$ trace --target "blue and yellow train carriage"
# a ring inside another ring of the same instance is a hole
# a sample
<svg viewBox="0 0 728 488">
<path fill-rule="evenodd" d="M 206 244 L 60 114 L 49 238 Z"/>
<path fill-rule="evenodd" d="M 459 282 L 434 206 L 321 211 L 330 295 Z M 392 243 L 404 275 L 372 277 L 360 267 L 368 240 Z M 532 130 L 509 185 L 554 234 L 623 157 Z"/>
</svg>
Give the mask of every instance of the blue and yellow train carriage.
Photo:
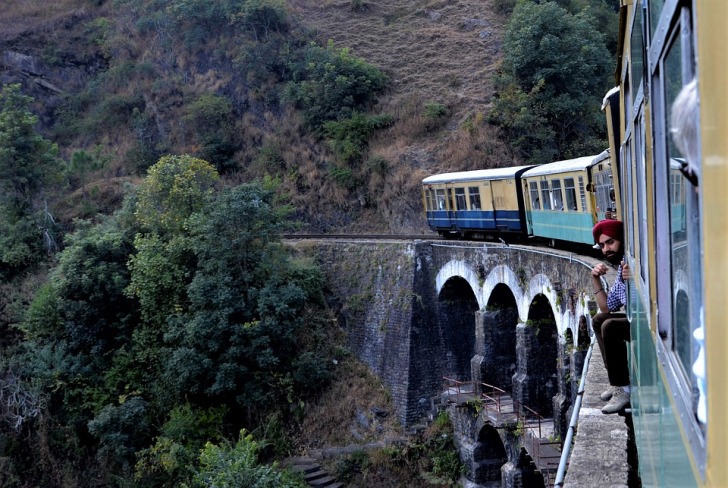
<svg viewBox="0 0 728 488">
<path fill-rule="evenodd" d="M 434 175 L 423 180 L 423 201 L 426 211 L 428 226 L 444 237 L 489 238 L 502 233 L 516 233 L 521 234 L 526 230 L 523 208 L 523 193 L 518 183 L 522 173 L 533 166 L 508 167 L 462 172 L 457 172 Z"/>
<path fill-rule="evenodd" d="M 616 209 L 608 150 L 596 156 L 588 156 L 541 165 L 525 171 L 522 176 L 522 184 L 525 197 L 525 210 L 528 235 L 547 239 L 587 244 L 593 244 L 592 229 L 595 222 L 615 213 Z"/>
</svg>

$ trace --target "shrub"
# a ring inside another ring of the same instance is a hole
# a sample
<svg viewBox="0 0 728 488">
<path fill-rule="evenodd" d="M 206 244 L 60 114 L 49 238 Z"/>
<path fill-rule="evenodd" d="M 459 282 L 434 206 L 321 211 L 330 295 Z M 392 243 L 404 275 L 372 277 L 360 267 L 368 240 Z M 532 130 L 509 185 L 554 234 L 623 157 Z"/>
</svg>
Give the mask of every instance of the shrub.
<svg viewBox="0 0 728 488">
<path fill-rule="evenodd" d="M 391 124 L 393 119 L 388 115 L 369 116 L 358 112 L 354 112 L 351 117 L 334 121 L 329 121 L 324 124 L 324 133 L 329 139 L 329 145 L 343 163 L 355 163 L 360 161 L 364 150 L 372 133 L 376 130 L 383 128 Z"/>
<path fill-rule="evenodd" d="M 140 447 L 146 444 L 149 438 L 149 422 L 147 416 L 147 402 L 140 397 L 134 396 L 118 406 L 108 405 L 101 411 L 97 417 L 88 423 L 89 432 L 100 440 L 100 448 L 97 456 L 104 462 L 113 467 L 119 467 L 124 471 L 130 470 L 134 463 L 134 455 Z"/>
<path fill-rule="evenodd" d="M 251 435 L 242 430 L 238 442 L 233 446 L 223 444 L 222 446 L 207 443 L 199 456 L 200 466 L 196 471 L 192 482 L 188 485 L 184 484 L 184 488 L 235 487 L 276 488 L 306 488 L 305 483 L 288 472 L 278 469 L 277 465 L 269 466 L 258 464 L 258 455 L 259 447 Z"/>
<path fill-rule="evenodd" d="M 437 119 L 443 117 L 447 114 L 447 108 L 443 104 L 432 102 L 428 102 L 430 103 L 425 104 L 425 117 L 432 119 Z"/>
<path fill-rule="evenodd" d="M 350 55 L 348 49 L 335 49 L 332 40 L 324 48 L 312 43 L 301 51 L 302 56 L 292 59 L 289 65 L 292 81 L 287 85 L 285 97 L 303 112 L 306 125 L 319 132 L 327 121 L 349 118 L 356 111 L 364 109 L 373 102 L 377 94 L 384 90 L 388 82 L 388 78 L 381 71 L 362 60 Z"/>
<path fill-rule="evenodd" d="M 204 94 L 191 103 L 186 109 L 186 114 L 183 119 L 187 124 L 192 136 L 200 147 L 196 155 L 200 158 L 210 162 L 217 167 L 218 171 L 223 172 L 231 166 L 230 159 L 239 146 L 235 141 L 234 130 L 234 118 L 232 105 L 225 97 L 209 94 Z"/>
<path fill-rule="evenodd" d="M 335 166 L 329 169 L 329 176 L 341 187 L 350 190 L 354 189 L 357 185 L 356 179 L 351 169 L 343 167 Z"/>
</svg>

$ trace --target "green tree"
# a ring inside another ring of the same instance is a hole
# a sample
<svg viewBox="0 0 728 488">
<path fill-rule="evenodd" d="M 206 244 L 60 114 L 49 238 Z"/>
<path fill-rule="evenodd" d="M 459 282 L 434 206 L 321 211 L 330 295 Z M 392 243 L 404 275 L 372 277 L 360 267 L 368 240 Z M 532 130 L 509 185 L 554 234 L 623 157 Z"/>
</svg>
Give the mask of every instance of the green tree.
<svg viewBox="0 0 728 488">
<path fill-rule="evenodd" d="M 308 126 L 317 131 L 321 131 L 327 121 L 343 119 L 351 117 L 354 111 L 363 111 L 371 105 L 375 98 L 387 85 L 388 79 L 380 70 L 362 60 L 351 55 L 348 49 L 336 49 L 330 40 L 325 48 L 312 43 L 307 48 L 302 50 L 303 55 L 289 64 L 292 80 L 286 88 L 286 97 L 298 108 L 303 109 L 304 118 Z"/>
<path fill-rule="evenodd" d="M 306 484 L 285 471 L 280 470 L 276 464 L 272 466 L 259 464 L 258 457 L 259 447 L 251 435 L 242 430 L 238 441 L 234 446 L 226 445 L 219 446 L 208 442 L 201 452 L 199 457 L 200 465 L 191 484 L 183 484 L 184 488 L 213 488 L 236 487 L 265 488 L 304 488 Z"/>
<path fill-rule="evenodd" d="M 180 313 L 186 306 L 186 287 L 190 280 L 195 266 L 195 260 L 188 234 L 188 218 L 207 205 L 214 194 L 214 188 L 219 176 L 213 167 L 204 160 L 186 156 L 166 156 L 149 169 L 148 176 L 139 186 L 136 196 L 135 218 L 142 230 L 134 239 L 135 254 L 128 260 L 132 278 L 126 292 L 140 301 L 142 317 L 147 324 L 163 329 L 168 317 Z"/>
<path fill-rule="evenodd" d="M 47 251 L 55 250 L 57 229 L 47 207 L 44 193 L 48 184 L 58 180 L 61 167 L 57 155 L 57 147 L 36 132 L 35 128 L 38 118 L 29 111 L 32 98 L 21 94 L 19 84 L 3 85 L 0 91 L 0 276 L 10 277 L 44 259 L 43 248 Z"/>
<path fill-rule="evenodd" d="M 328 374 L 322 355 L 301 361 L 299 355 L 305 351 L 301 338 L 304 312 L 307 306 L 321 297 L 321 273 L 314 267 L 291 262 L 278 243 L 278 236 L 285 223 L 285 214 L 273 205 L 274 192 L 255 183 L 223 190 L 215 201 L 190 221 L 198 267 L 188 288 L 189 312 L 173 318 L 164 340 L 167 345 L 165 369 L 168 384 L 173 385 L 177 393 L 202 402 L 229 403 L 243 409 L 253 421 L 281 402 L 290 402 L 304 391 L 304 383 L 296 380 L 298 371 L 306 370 L 305 387 L 323 383 Z M 317 334 L 313 326 L 307 333 Z"/>
<path fill-rule="evenodd" d="M 52 289 L 38 294 L 27 315 L 24 328 L 29 338 L 46 340 L 62 336 L 73 353 L 83 353 L 99 361 L 130 338 L 130 329 L 138 319 L 137 305 L 123 294 L 130 281 L 130 273 L 126 264 L 129 256 L 133 249 L 130 239 L 119 230 L 115 219 L 107 218 L 97 225 L 79 222 L 76 231 L 67 237 L 67 246 L 60 254 L 57 267 L 52 271 L 49 284 Z"/>
<path fill-rule="evenodd" d="M 235 128 L 233 111 L 231 103 L 223 97 L 205 93 L 188 106 L 183 120 L 187 123 L 198 146 L 197 154 L 200 158 L 213 164 L 221 172 L 232 165 L 231 158 L 238 146 L 235 142 Z"/>
<path fill-rule="evenodd" d="M 490 119 L 502 128 L 507 139 L 511 141 L 524 160 L 535 164 L 602 151 L 606 143 L 604 126 L 600 110 L 600 103 L 609 86 L 609 56 L 605 46 L 603 34 L 593 28 L 594 20 L 585 10 L 573 15 L 554 2 L 537 3 L 522 0 L 517 3 L 505 32 L 503 66 L 496 82 L 498 91 Z"/>
</svg>

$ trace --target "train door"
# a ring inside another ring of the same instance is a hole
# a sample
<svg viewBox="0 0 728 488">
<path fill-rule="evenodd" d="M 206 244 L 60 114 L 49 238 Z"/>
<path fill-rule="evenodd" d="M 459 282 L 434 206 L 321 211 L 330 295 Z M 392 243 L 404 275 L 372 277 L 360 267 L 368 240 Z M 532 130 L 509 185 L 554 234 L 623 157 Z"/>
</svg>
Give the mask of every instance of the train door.
<svg viewBox="0 0 728 488">
<path fill-rule="evenodd" d="M 451 230 L 455 230 L 457 226 L 457 215 L 455 209 L 456 209 L 453 188 L 449 183 L 446 187 L 447 210 L 447 214 Z"/>
<path fill-rule="evenodd" d="M 483 188 L 484 192 L 481 199 L 483 207 L 483 210 L 485 210 L 485 218 L 489 220 L 485 223 L 485 227 L 495 229 L 496 227 L 496 221 L 495 210 L 493 199 L 493 190 L 490 179 L 483 182 Z"/>
<path fill-rule="evenodd" d="M 532 229 L 532 214 L 531 210 L 532 208 L 531 195 L 529 191 L 528 184 L 527 180 L 522 180 L 523 188 L 524 209 L 525 213 L 527 228 L 527 230 L 530 234 L 530 229 Z"/>
</svg>

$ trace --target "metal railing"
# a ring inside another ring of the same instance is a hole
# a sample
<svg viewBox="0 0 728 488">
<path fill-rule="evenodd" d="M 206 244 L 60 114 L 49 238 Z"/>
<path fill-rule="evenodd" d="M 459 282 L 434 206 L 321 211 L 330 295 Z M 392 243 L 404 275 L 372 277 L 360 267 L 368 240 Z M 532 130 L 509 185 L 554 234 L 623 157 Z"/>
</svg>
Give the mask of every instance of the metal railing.
<svg viewBox="0 0 728 488">
<path fill-rule="evenodd" d="M 486 383 L 473 381 L 462 381 L 444 376 L 445 385 L 444 389 L 446 393 L 454 395 L 456 403 L 465 403 L 471 400 L 479 400 L 482 407 L 486 412 L 505 413 L 515 413 L 517 422 L 522 424 L 529 429 L 534 428 L 526 423 L 534 419 L 537 423 L 538 438 L 542 438 L 542 423 L 546 419 L 534 410 L 513 399 L 505 390 Z"/>
</svg>

